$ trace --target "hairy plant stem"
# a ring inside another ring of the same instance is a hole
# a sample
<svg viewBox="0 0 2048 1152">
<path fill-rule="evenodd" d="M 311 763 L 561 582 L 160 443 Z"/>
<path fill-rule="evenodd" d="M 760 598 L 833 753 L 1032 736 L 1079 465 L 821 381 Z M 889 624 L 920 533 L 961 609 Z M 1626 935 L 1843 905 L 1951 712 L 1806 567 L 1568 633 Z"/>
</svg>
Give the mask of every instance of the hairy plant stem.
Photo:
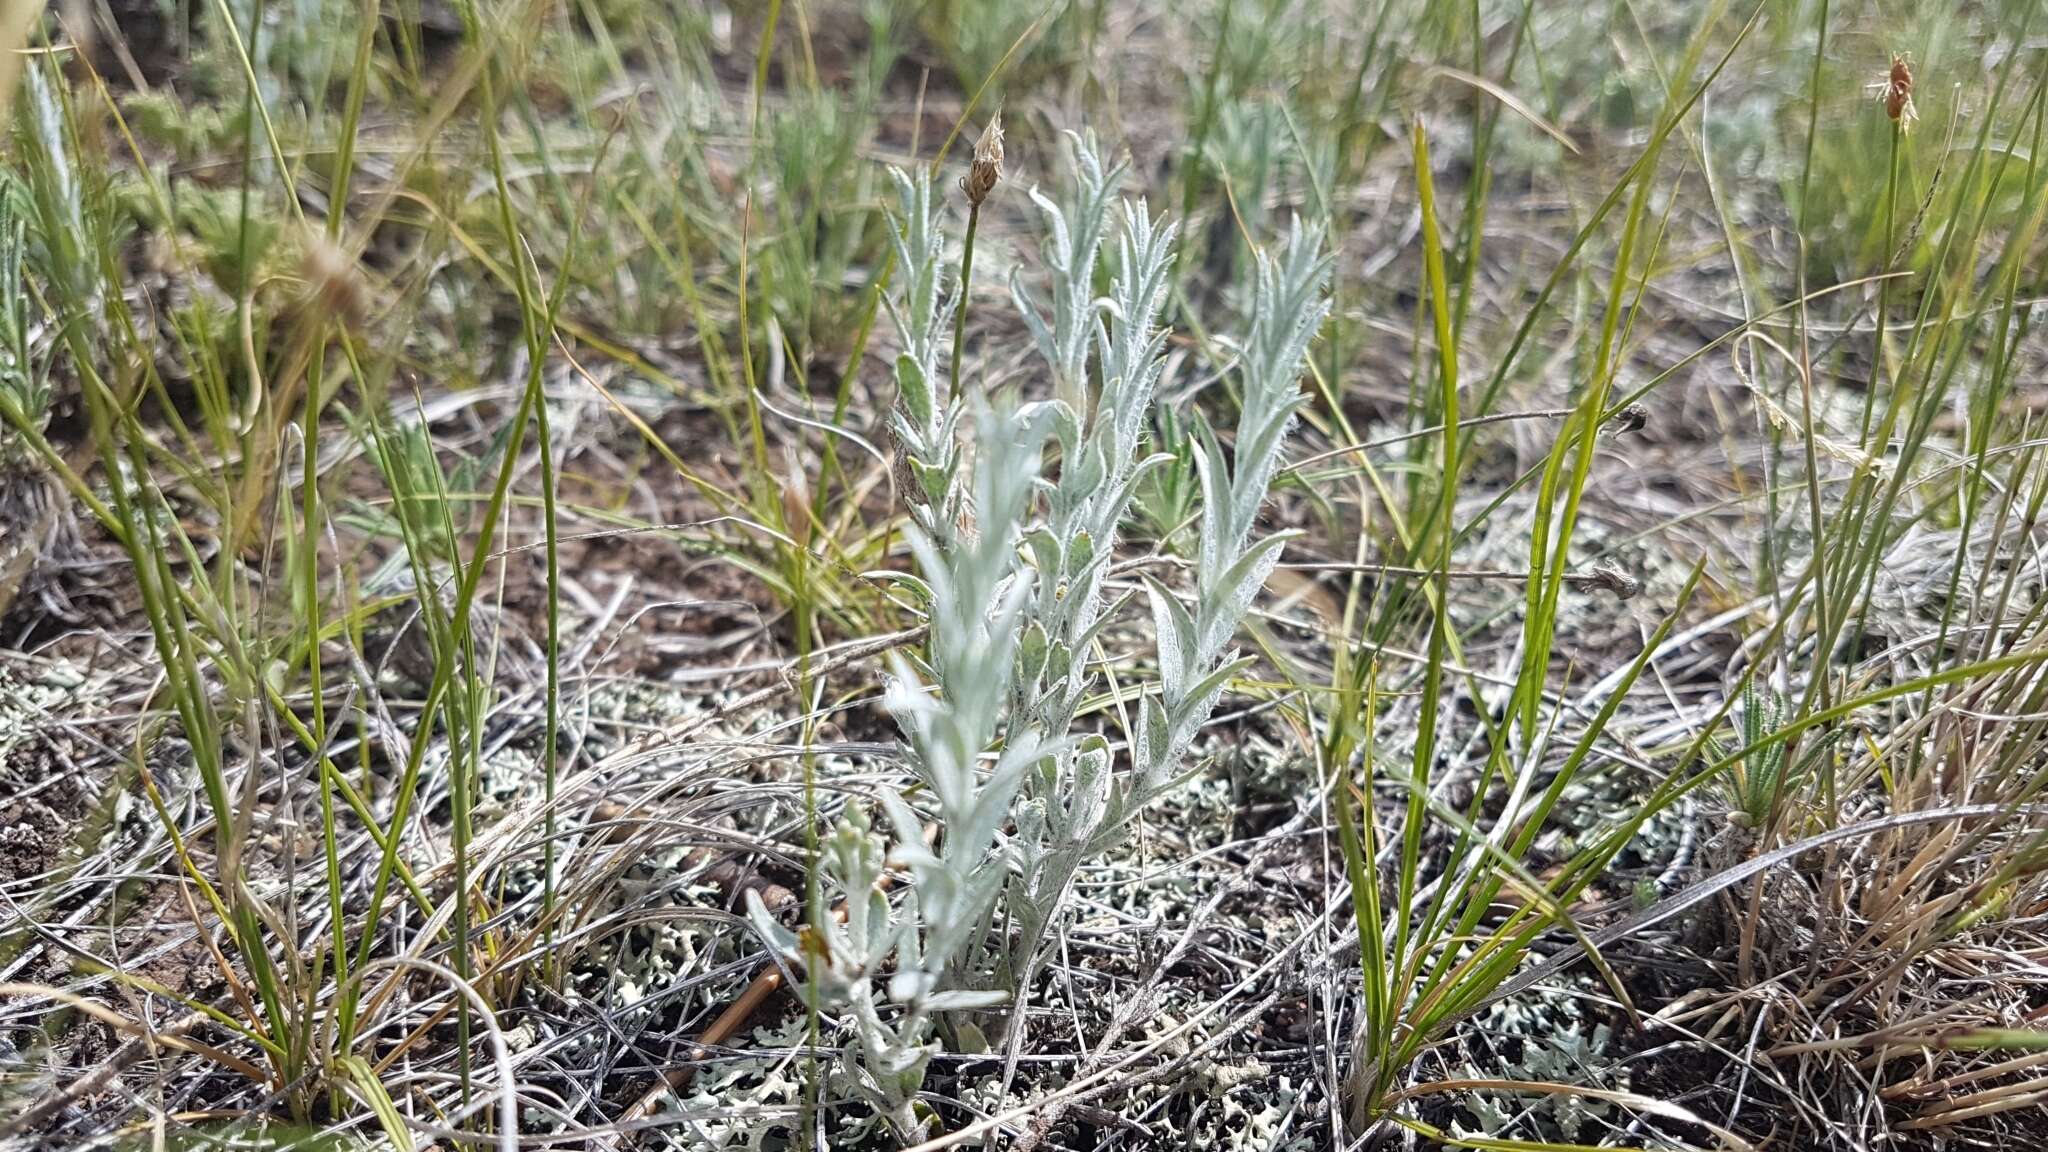
<svg viewBox="0 0 2048 1152">
<path fill-rule="evenodd" d="M 978 225 L 979 203 L 970 203 L 968 222 L 963 245 L 959 283 L 959 302 L 955 312 L 954 340 L 951 355 L 948 395 L 949 404 L 958 400 L 961 371 L 972 264 Z"/>
</svg>

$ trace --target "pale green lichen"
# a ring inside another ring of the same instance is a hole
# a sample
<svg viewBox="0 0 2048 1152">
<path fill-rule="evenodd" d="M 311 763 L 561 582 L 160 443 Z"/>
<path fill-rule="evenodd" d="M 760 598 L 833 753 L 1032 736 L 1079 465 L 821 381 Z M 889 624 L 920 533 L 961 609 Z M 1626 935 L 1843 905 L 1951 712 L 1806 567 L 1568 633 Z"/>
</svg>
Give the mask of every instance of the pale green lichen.
<svg viewBox="0 0 2048 1152">
<path fill-rule="evenodd" d="M 1582 995 L 1546 991 L 1496 1005 L 1477 1022 L 1476 1031 L 1503 1041 L 1518 1041 L 1519 1053 L 1492 1066 L 1466 1064 L 1464 1075 L 1477 1079 L 1502 1079 L 1550 1085 L 1569 1085 L 1609 1092 L 1629 1089 L 1629 1072 L 1610 1050 L 1611 1026 L 1587 1019 Z M 1514 1131 L 1518 1125 L 1528 1125 L 1536 1139 L 1557 1139 L 1576 1144 L 1617 1113 L 1613 1102 L 1591 1095 L 1552 1092 L 1504 1098 L 1492 1093 L 1468 1092 L 1462 1099 L 1475 1124 L 1454 1123 L 1451 1132 L 1460 1138 L 1491 1139 L 1531 1136 L 1530 1130 Z"/>
<path fill-rule="evenodd" d="M 62 662 L 24 661 L 17 663 L 0 661 L 0 765 L 12 765 L 37 742 L 47 737 L 52 719 L 84 714 L 105 692 L 105 678 Z"/>
</svg>

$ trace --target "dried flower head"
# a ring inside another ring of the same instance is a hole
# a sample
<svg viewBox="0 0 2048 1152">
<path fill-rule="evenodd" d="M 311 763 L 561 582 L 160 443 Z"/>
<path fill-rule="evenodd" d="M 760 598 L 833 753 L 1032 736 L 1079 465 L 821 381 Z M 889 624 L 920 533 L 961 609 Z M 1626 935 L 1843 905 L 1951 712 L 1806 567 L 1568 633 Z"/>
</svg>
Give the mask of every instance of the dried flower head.
<svg viewBox="0 0 2048 1152">
<path fill-rule="evenodd" d="M 360 326 L 367 318 L 372 308 L 370 291 L 358 267 L 348 254 L 321 235 L 309 235 L 302 250 L 300 273 L 307 286 L 306 303 L 311 307 L 352 327 Z"/>
<path fill-rule="evenodd" d="M 1918 119 L 1912 96 L 1914 82 L 1908 56 L 1903 53 L 1893 53 L 1887 75 L 1869 86 L 1874 98 L 1884 105 L 1888 117 L 1905 128 Z"/>
<path fill-rule="evenodd" d="M 813 533 L 813 520 L 811 512 L 812 496 L 807 477 L 800 463 L 793 443 L 785 442 L 783 446 L 785 461 L 785 477 L 780 482 L 784 526 L 799 549 L 808 549 Z"/>
<path fill-rule="evenodd" d="M 972 206 L 978 208 L 1001 179 L 1002 172 L 1004 135 L 999 110 L 993 115 L 976 143 L 969 172 L 960 182 Z"/>
</svg>

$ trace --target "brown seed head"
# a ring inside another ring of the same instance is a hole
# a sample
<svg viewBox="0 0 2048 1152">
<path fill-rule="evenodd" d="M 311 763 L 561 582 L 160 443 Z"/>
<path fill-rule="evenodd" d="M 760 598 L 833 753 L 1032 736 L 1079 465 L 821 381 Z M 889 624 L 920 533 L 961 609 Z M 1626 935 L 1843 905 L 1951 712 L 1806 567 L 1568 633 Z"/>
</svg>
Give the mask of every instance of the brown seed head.
<svg viewBox="0 0 2048 1152">
<path fill-rule="evenodd" d="M 960 182 L 972 206 L 978 208 L 1001 179 L 1002 172 L 1004 135 L 998 109 L 976 142 L 970 170 Z"/>
<path fill-rule="evenodd" d="M 367 319 L 371 309 L 370 293 L 360 270 L 345 252 L 321 236 L 313 235 L 308 237 L 301 255 L 301 275 L 307 285 L 307 302 L 309 306 L 351 327 L 358 327 Z"/>
<path fill-rule="evenodd" d="M 1892 55 L 1889 71 L 1885 78 L 1872 86 L 1878 99 L 1884 104 L 1887 116 L 1893 121 L 1908 124 L 1918 119 L 1912 97 L 1914 82 L 1909 60 L 1900 52 Z"/>
<path fill-rule="evenodd" d="M 811 513 L 811 493 L 808 480 L 800 464 L 793 444 L 785 442 L 784 447 L 786 477 L 780 483 L 784 526 L 799 548 L 808 549 L 813 533 L 813 521 Z"/>
</svg>

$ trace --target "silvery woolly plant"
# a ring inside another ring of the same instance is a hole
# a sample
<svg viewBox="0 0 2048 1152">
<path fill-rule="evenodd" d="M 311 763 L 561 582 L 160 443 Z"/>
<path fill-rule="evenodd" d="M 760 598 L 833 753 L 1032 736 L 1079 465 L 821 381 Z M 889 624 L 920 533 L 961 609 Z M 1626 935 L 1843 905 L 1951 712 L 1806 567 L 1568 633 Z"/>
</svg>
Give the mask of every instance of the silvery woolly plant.
<svg viewBox="0 0 2048 1152">
<path fill-rule="evenodd" d="M 984 769 L 982 752 L 995 743 L 1008 709 L 1019 631 L 1034 602 L 1035 575 L 1019 561 L 1019 539 L 1038 475 L 1044 431 L 1043 407 L 999 413 L 982 404 L 976 423 L 972 494 L 973 531 L 958 533 L 949 549 L 915 525 L 907 529 L 928 602 L 929 640 L 923 668 L 895 656 L 885 702 L 903 732 L 907 759 L 943 835 L 928 845 L 922 819 L 905 798 L 887 790 L 878 797 L 896 836 L 886 860 L 907 869 L 911 883 L 893 908 L 884 890 L 884 851 L 859 806 L 851 807 L 821 848 L 822 881 L 808 913 L 813 934 L 808 958 L 811 987 L 823 1002 L 842 1007 L 852 1023 L 853 1041 L 845 1053 L 855 1088 L 906 1137 L 924 1127 L 915 1107 L 938 1013 L 994 1007 L 1008 996 L 962 964 L 975 940 L 986 933 L 1009 872 L 996 847 L 1026 769 L 1046 750 L 1035 730 L 1009 724 L 1000 754 Z M 779 925 L 751 891 L 748 912 L 761 932 L 784 954 L 801 955 L 798 938 Z M 827 888 L 844 894 L 843 922 L 825 904 Z M 882 998 L 875 982 L 893 953 L 896 962 Z"/>
<path fill-rule="evenodd" d="M 1050 488 L 1045 525 L 1027 537 L 1033 565 L 1051 590 L 1024 635 L 1015 712 L 1038 731 L 1067 733 L 1090 684 L 1085 655 L 1100 628 L 1115 616 L 1104 586 L 1123 518 L 1146 471 L 1165 458 L 1139 459 L 1140 440 L 1163 366 L 1165 331 L 1155 323 L 1172 263 L 1173 227 L 1153 220 L 1143 203 L 1125 203 L 1110 296 L 1099 300 L 1091 292 L 1108 222 L 1110 194 L 1123 168 L 1103 168 L 1091 138 L 1071 137 L 1076 177 L 1071 195 L 1063 205 L 1032 192 L 1046 227 L 1042 255 L 1051 272 L 1050 315 L 1043 315 L 1014 275 L 1011 289 L 1055 381 L 1054 422 L 1062 460 L 1059 478 Z M 1017 875 L 1007 902 L 1018 941 L 1011 954 L 1016 979 L 1028 984 L 1034 956 L 1076 870 L 1093 847 L 1115 799 L 1108 744 L 1093 736 L 1060 754 L 1043 757 L 1028 776 L 1012 851 Z M 1096 350 L 1097 382 L 1091 389 L 1087 368 L 1089 347 Z"/>
<path fill-rule="evenodd" d="M 1200 448 L 1196 461 L 1203 499 L 1192 609 L 1157 581 L 1147 578 L 1146 586 L 1158 635 L 1161 690 L 1158 699 L 1147 697 L 1134 752 L 1137 802 L 1142 804 L 1168 783 L 1200 726 L 1205 723 L 1228 678 L 1247 663 L 1233 659 L 1228 650 L 1241 619 L 1278 560 L 1286 534 L 1253 538 L 1258 515 L 1283 453 L 1285 436 L 1304 398 L 1298 386 L 1309 343 L 1329 311 L 1324 289 L 1328 263 L 1321 253 L 1321 231 L 1295 223 L 1280 254 L 1260 252 L 1257 262 L 1250 323 L 1237 362 L 1241 407 L 1232 450 L 1227 456 L 1211 428 L 1197 421 Z"/>
<path fill-rule="evenodd" d="M 845 1055 L 856 1089 L 907 1136 L 924 1130 L 915 1106 L 940 1013 L 992 1009 L 1030 981 L 1080 865 L 1117 842 L 1137 814 L 1180 778 L 1182 760 L 1230 679 L 1247 665 L 1230 648 L 1238 624 L 1278 558 L 1284 536 L 1255 536 L 1256 519 L 1300 400 L 1297 384 L 1308 344 L 1327 312 L 1319 232 L 1296 228 L 1278 254 L 1261 254 L 1235 370 L 1242 404 L 1230 454 L 1198 419 L 1194 462 L 1203 499 L 1192 601 L 1148 578 L 1144 585 L 1158 633 L 1160 684 L 1142 702 L 1128 772 L 1117 774 L 1106 739 L 1068 737 L 1093 676 L 1086 655 L 1125 601 L 1110 595 L 1108 578 L 1122 523 L 1147 472 L 1170 458 L 1141 455 L 1169 335 L 1157 322 L 1172 266 L 1174 231 L 1137 202 L 1122 205 L 1108 297 L 1093 295 L 1120 166 L 1104 168 L 1091 139 L 1074 136 L 1072 193 L 1059 203 L 1032 192 L 1045 224 L 1050 305 L 1041 308 L 1015 275 L 1010 288 L 1051 374 L 1053 401 L 1000 414 L 977 402 L 971 469 L 956 442 L 963 406 L 939 392 L 942 339 L 957 301 L 944 291 L 944 234 L 926 177 L 897 174 L 901 209 L 895 230 L 900 285 L 888 302 L 904 347 L 894 366 L 899 398 L 890 418 L 914 526 L 908 532 L 927 592 L 929 628 L 923 667 L 896 660 L 886 698 L 939 834 L 934 847 L 907 799 L 886 792 L 878 800 L 896 834 L 888 858 L 865 813 L 853 806 L 823 844 L 808 952 L 753 899 L 749 909 L 760 930 L 782 953 L 806 957 L 813 994 L 844 1011 L 854 1033 Z M 884 890 L 886 860 L 908 869 L 911 883 L 894 906 Z M 1059 478 L 1039 479 L 1047 427 L 1059 444 Z M 844 918 L 830 913 L 826 892 L 843 894 Z M 879 976 L 893 954 L 896 963 L 883 996 Z M 1009 914 L 1005 932 L 992 921 L 999 906 Z"/>
<path fill-rule="evenodd" d="M 1107 742 L 1092 736 L 1042 757 L 1027 777 L 1011 852 L 1016 873 L 1007 901 L 1018 940 L 1010 954 L 1018 982 L 1027 984 L 1076 872 L 1086 860 L 1113 845 L 1131 819 L 1176 780 L 1181 761 L 1229 679 L 1247 664 L 1227 651 L 1238 623 L 1277 560 L 1285 537 L 1252 538 L 1255 522 L 1300 400 L 1297 384 L 1309 341 L 1327 313 L 1319 232 L 1296 227 L 1280 255 L 1261 254 L 1251 302 L 1251 322 L 1236 365 L 1242 401 L 1233 462 L 1201 422 L 1196 463 L 1204 499 L 1192 610 L 1156 580 L 1146 579 L 1159 644 L 1160 692 L 1143 698 L 1129 774 L 1114 776 Z M 1053 316 L 1031 323 L 1045 357 L 1061 381 L 1079 331 L 1093 338 L 1097 369 L 1093 394 L 1054 402 L 1063 469 L 1051 492 L 1046 526 L 1027 537 L 1034 565 L 1049 590 L 1023 639 L 1016 714 L 1038 732 L 1066 733 L 1092 680 L 1084 655 L 1117 606 L 1105 593 L 1105 579 L 1125 515 L 1146 472 L 1170 458 L 1138 455 L 1161 373 L 1167 332 L 1155 323 L 1172 263 L 1173 229 L 1153 220 L 1142 203 L 1125 203 L 1110 297 L 1094 301 L 1085 295 L 1106 223 L 1104 191 L 1121 171 L 1103 172 L 1090 141 L 1076 137 L 1077 194 L 1063 207 L 1035 195 L 1047 227 L 1046 260 L 1054 268 Z M 1022 289 L 1012 283 L 1021 307 L 1035 316 Z"/>
<path fill-rule="evenodd" d="M 888 422 L 895 443 L 898 481 L 915 523 L 940 547 L 949 546 L 958 530 L 960 490 L 957 406 L 938 392 L 947 375 L 940 347 L 958 300 L 944 290 L 945 234 L 929 177 L 920 170 L 914 176 L 891 168 L 899 193 L 899 209 L 892 232 L 898 268 L 898 288 L 885 300 L 904 347 L 893 366 L 898 398 Z"/>
</svg>

